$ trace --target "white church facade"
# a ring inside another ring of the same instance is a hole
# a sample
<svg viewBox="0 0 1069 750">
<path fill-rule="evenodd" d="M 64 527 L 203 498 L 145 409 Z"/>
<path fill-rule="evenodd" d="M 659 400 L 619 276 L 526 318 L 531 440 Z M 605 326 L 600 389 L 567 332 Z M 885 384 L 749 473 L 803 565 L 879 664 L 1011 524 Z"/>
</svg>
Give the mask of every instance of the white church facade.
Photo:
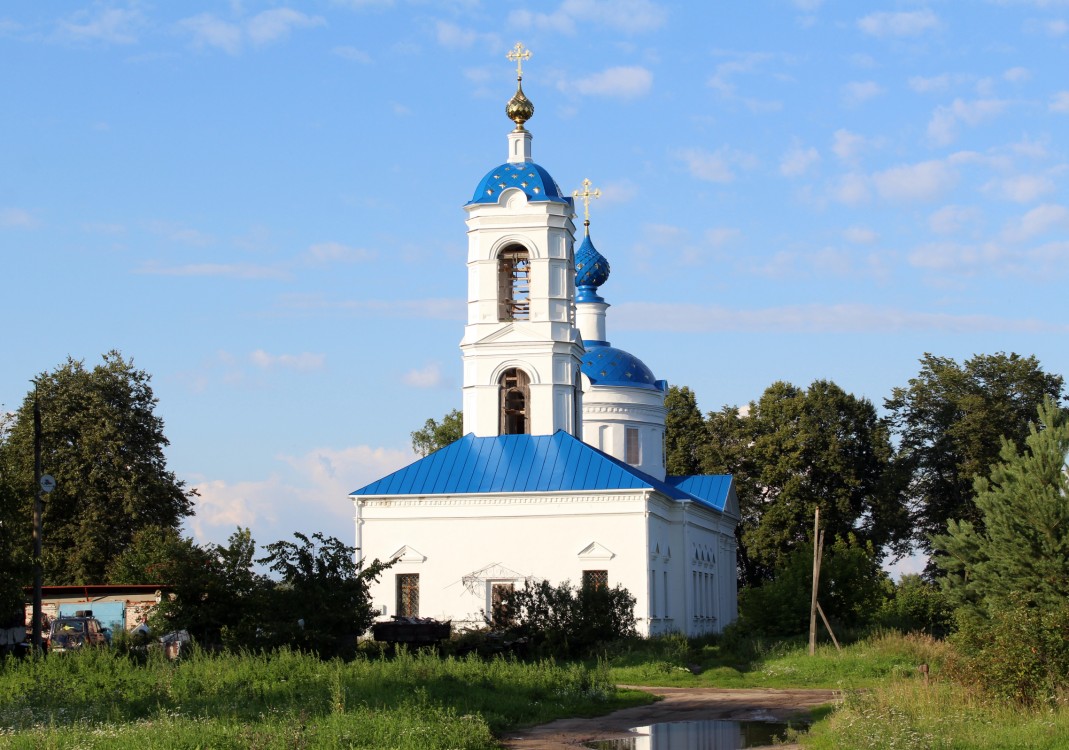
<svg viewBox="0 0 1069 750">
<path fill-rule="evenodd" d="M 505 111 L 516 127 L 508 134 L 508 160 L 485 174 L 467 205 L 468 269 L 467 321 L 462 341 L 464 438 L 350 494 L 355 510 L 355 543 L 360 560 L 397 560 L 370 592 L 383 617 L 412 616 L 451 620 L 455 627 L 481 626 L 503 593 L 531 579 L 625 587 L 636 599 L 636 627 L 644 635 L 674 632 L 696 635 L 720 631 L 737 616 L 735 532 L 740 515 L 731 476 L 666 476 L 664 450 L 666 385 L 638 358 L 608 343 L 606 302 L 598 292 L 609 276 L 609 262 L 595 249 L 589 235 L 589 180 L 580 194 L 587 209 L 583 241 L 575 248 L 574 202 L 532 158 L 531 135 L 524 125 L 534 112 L 519 84 Z M 529 55 L 518 46 L 510 56 L 519 66 Z"/>
</svg>

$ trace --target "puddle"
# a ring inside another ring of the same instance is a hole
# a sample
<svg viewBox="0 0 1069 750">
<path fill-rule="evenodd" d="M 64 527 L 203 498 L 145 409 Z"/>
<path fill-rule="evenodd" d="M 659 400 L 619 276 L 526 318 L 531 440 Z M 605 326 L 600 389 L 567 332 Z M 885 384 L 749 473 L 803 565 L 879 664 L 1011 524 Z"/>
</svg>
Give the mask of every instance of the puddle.
<svg viewBox="0 0 1069 750">
<path fill-rule="evenodd" d="M 752 721 L 703 720 L 660 723 L 631 729 L 635 736 L 621 739 L 597 741 L 584 745 L 592 750 L 734 750 L 771 745 L 778 741 L 782 742 L 788 727 L 787 723 Z"/>
</svg>

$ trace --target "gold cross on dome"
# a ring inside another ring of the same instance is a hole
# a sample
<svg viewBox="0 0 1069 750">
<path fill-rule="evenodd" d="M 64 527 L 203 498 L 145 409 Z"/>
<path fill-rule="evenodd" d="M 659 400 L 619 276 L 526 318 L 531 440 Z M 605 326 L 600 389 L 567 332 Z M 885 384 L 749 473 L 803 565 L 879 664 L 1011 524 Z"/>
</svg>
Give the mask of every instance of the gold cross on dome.
<svg viewBox="0 0 1069 750">
<path fill-rule="evenodd" d="M 518 80 L 522 80 L 522 62 L 531 58 L 531 51 L 525 48 L 521 42 L 517 42 L 512 50 L 507 53 L 506 57 L 511 61 L 515 61 L 517 66 L 517 76 Z"/>
<path fill-rule="evenodd" d="M 595 188 L 592 192 L 590 189 L 592 184 L 589 178 L 585 178 L 582 183 L 583 187 L 583 191 L 576 190 L 572 193 L 573 198 L 581 198 L 584 205 L 584 218 L 586 223 L 589 224 L 590 215 L 589 211 L 590 199 L 597 199 L 601 197 L 600 189 Z"/>
</svg>

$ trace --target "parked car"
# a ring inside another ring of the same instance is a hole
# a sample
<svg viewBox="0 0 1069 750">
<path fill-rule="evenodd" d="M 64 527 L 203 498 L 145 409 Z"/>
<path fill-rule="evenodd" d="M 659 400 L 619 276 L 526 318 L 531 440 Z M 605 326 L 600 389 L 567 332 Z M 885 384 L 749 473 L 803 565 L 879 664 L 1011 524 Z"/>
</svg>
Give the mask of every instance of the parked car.
<svg viewBox="0 0 1069 750">
<path fill-rule="evenodd" d="M 61 652 L 79 649 L 84 647 L 101 646 L 107 646 L 108 642 L 103 628 L 98 620 L 92 617 L 59 617 L 53 620 L 49 633 L 48 651 L 53 652 Z"/>
</svg>

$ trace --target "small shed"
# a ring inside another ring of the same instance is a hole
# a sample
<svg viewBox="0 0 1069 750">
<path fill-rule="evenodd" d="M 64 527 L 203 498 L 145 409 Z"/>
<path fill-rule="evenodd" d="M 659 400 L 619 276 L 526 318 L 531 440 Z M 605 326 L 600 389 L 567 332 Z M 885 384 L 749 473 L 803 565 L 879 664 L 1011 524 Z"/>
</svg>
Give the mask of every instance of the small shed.
<svg viewBox="0 0 1069 750">
<path fill-rule="evenodd" d="M 73 616 L 80 612 L 89 612 L 114 633 L 131 630 L 145 620 L 150 612 L 170 590 L 169 586 L 161 584 L 123 584 L 119 585 L 70 585 L 42 587 L 42 611 L 50 620 L 60 616 Z M 26 595 L 25 615 L 28 628 L 32 623 L 32 587 L 25 587 L 24 591 Z"/>
</svg>

